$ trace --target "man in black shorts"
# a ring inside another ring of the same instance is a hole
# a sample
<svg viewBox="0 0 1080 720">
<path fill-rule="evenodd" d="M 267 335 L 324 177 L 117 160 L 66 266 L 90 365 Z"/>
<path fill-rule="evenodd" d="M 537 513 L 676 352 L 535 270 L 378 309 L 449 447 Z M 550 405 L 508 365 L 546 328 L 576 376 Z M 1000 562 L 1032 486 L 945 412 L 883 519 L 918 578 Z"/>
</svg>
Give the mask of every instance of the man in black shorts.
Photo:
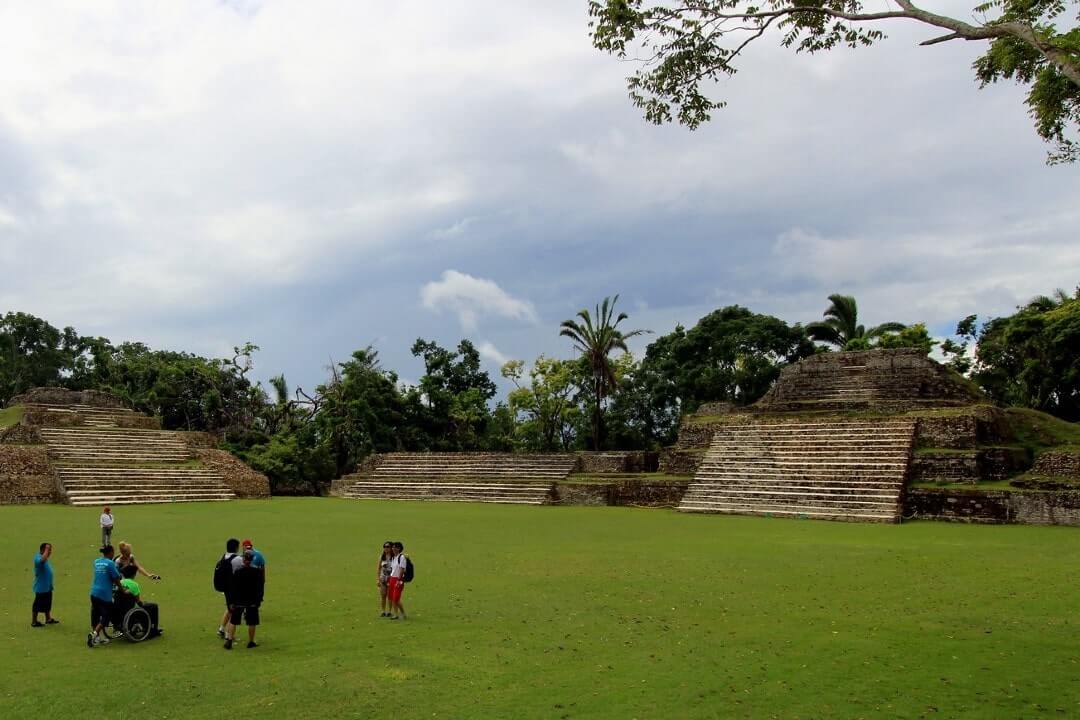
<svg viewBox="0 0 1080 720">
<path fill-rule="evenodd" d="M 259 608 L 263 599 L 264 585 L 262 571 L 252 566 L 254 554 L 250 549 L 243 553 L 242 564 L 233 574 L 229 597 L 232 603 L 230 607 L 231 615 L 226 631 L 225 649 L 231 649 L 235 638 L 236 628 L 244 619 L 248 627 L 249 641 L 246 648 L 258 647 L 255 641 L 256 629 L 260 622 Z"/>
</svg>

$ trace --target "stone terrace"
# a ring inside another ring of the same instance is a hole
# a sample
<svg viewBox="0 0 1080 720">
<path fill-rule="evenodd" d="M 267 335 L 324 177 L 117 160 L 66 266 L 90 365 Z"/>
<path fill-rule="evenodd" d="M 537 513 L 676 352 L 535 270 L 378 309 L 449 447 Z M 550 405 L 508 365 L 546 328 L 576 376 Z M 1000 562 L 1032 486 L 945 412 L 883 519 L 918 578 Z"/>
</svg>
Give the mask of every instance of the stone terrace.
<svg viewBox="0 0 1080 720">
<path fill-rule="evenodd" d="M 567 477 L 577 464 L 577 457 L 568 454 L 552 455 L 523 455 L 504 453 L 391 453 L 374 456 L 362 471 L 342 479 L 347 483 L 344 495 L 350 498 L 514 503 L 519 504 L 542 504 L 549 501 L 554 483 Z"/>
<path fill-rule="evenodd" d="M 965 405 L 984 401 L 979 393 L 960 378 L 918 350 L 874 350 L 858 352 L 822 353 L 785 368 L 771 390 L 753 406 L 753 411 L 763 413 L 874 409 L 893 412 L 920 408 Z"/>
<path fill-rule="evenodd" d="M 98 393 L 71 393 L 50 389 L 26 397 L 24 418 L 42 425 L 38 431 L 44 443 L 68 501 L 74 505 L 91 505 L 230 500 L 236 497 L 217 470 L 191 466 L 194 455 L 180 433 L 135 427 L 156 424 L 153 419 L 121 406 L 117 399 Z"/>
<path fill-rule="evenodd" d="M 914 440 L 915 424 L 911 419 L 850 421 L 834 420 L 771 422 L 731 425 L 716 432 L 706 455 L 679 506 L 679 511 L 692 512 L 768 515 L 843 520 L 898 522 L 902 508 L 902 496 Z"/>
</svg>

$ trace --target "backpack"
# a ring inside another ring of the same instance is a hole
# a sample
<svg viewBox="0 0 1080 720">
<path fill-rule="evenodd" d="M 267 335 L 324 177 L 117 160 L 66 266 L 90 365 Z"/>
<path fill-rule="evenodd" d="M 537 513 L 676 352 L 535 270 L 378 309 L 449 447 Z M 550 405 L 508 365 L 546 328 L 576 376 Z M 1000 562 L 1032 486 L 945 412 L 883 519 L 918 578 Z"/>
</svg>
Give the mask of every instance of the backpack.
<svg viewBox="0 0 1080 720">
<path fill-rule="evenodd" d="M 408 583 L 412 581 L 414 577 L 414 567 L 413 563 L 410 558 L 407 556 L 405 557 L 406 565 L 403 576 L 403 582 Z"/>
<path fill-rule="evenodd" d="M 236 555 L 232 553 L 226 553 L 215 565 L 213 576 L 213 587 L 216 592 L 226 592 L 229 588 L 233 574 L 232 567 L 232 560 Z"/>
</svg>

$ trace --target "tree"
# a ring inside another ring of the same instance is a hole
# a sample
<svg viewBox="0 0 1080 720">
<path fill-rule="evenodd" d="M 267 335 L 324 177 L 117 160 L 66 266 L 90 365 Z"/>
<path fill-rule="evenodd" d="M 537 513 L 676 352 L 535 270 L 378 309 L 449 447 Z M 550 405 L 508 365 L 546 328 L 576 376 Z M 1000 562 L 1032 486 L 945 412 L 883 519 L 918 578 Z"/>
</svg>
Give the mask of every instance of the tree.
<svg viewBox="0 0 1080 720">
<path fill-rule="evenodd" d="M 376 351 L 369 347 L 355 352 L 350 360 L 332 367 L 330 380 L 318 387 L 316 393 L 317 410 L 313 417 L 316 442 L 326 445 L 333 462 L 335 477 L 350 472 L 369 453 L 401 450 L 400 431 L 405 421 L 404 402 L 398 389 L 396 373 L 381 369 Z"/>
<path fill-rule="evenodd" d="M 516 414 L 523 415 L 525 419 L 517 426 L 515 433 L 520 445 L 525 449 L 546 452 L 570 449 L 580 410 L 574 400 L 575 388 L 580 382 L 579 363 L 539 355 L 528 370 L 528 384 L 522 384 L 525 373 L 524 362 L 517 360 L 507 362 L 501 369 L 502 376 L 510 380 L 516 388 L 507 395 L 508 406 Z"/>
<path fill-rule="evenodd" d="M 83 346 L 82 340 L 72 328 L 68 327 L 61 331 L 44 320 L 24 312 L 9 312 L 0 319 L 0 404 L 30 388 L 42 386 L 63 386 L 74 365 L 74 358 L 82 353 Z"/>
<path fill-rule="evenodd" d="M 1040 137 L 1054 145 L 1048 159 L 1050 163 L 1075 161 L 1080 155 L 1080 142 L 1070 137 L 1080 126 L 1080 28 L 1056 25 L 1079 0 L 991 0 L 974 8 L 980 21 L 973 23 L 924 10 L 908 0 L 887 0 L 887 10 L 867 12 L 859 0 L 772 0 L 759 4 L 749 0 L 696 0 L 675 4 L 654 0 L 593 0 L 589 5 L 593 46 L 625 60 L 638 40 L 646 50 L 642 68 L 627 79 L 630 97 L 652 123 L 670 122 L 674 117 L 692 129 L 709 120 L 712 111 L 723 107 L 726 102 L 709 97 L 710 86 L 721 77 L 734 75 L 745 49 L 770 31 L 776 32 L 782 45 L 798 52 L 816 53 L 840 46 L 866 47 L 886 37 L 880 26 L 891 20 L 913 20 L 946 32 L 920 43 L 924 46 L 955 40 L 987 42 L 987 52 L 974 63 L 975 76 L 982 87 L 1000 80 L 1014 80 L 1028 88 L 1026 103 Z"/>
<path fill-rule="evenodd" d="M 486 404 L 496 395 L 497 387 L 486 372 L 481 369 L 479 352 L 469 340 L 462 340 L 454 353 L 430 341 L 418 339 L 411 349 L 413 355 L 424 359 L 425 371 L 418 385 L 406 399 L 412 420 L 423 444 L 420 449 L 459 451 L 478 449 L 482 446 L 491 412 Z"/>
<path fill-rule="evenodd" d="M 855 297 L 838 294 L 828 296 L 831 304 L 822 315 L 827 319 L 807 324 L 806 330 L 814 340 L 837 346 L 841 349 L 868 349 L 870 340 L 888 333 L 902 331 L 906 326 L 896 322 L 883 323 L 868 329 L 858 323 L 858 311 Z"/>
<path fill-rule="evenodd" d="M 680 414 L 692 412 L 705 402 L 725 401 L 741 405 L 752 404 L 765 393 L 779 374 L 783 366 L 814 354 L 815 349 L 802 325 L 791 326 L 774 316 L 758 314 L 740 306 L 728 306 L 709 313 L 688 331 L 680 325 L 671 333 L 660 337 L 647 348 L 641 374 L 642 382 L 648 384 L 655 408 L 666 408 L 666 415 L 677 420 Z"/>
<path fill-rule="evenodd" d="M 602 303 L 595 307 L 596 322 L 586 308 L 576 313 L 580 321 L 571 319 L 561 322 L 560 336 L 569 337 L 581 353 L 583 361 L 588 365 L 591 375 L 589 389 L 593 406 L 592 431 L 594 449 L 599 450 L 601 444 L 604 401 L 617 387 L 618 380 L 608 355 L 615 350 L 629 352 L 626 340 L 652 331 L 638 329 L 624 333 L 618 329 L 618 325 L 629 317 L 625 312 L 614 316 L 614 307 L 620 297 L 616 294 L 613 298 L 605 297 Z"/>
<path fill-rule="evenodd" d="M 1080 345 L 1080 287 L 1072 298 L 1062 293 L 1053 298 L 1040 297 L 1021 307 L 1011 316 L 993 319 L 983 325 L 978 336 L 972 379 L 994 399 L 1005 404 L 1029 407 L 1048 412 L 1070 421 L 1080 421 L 1080 355 L 1075 351 Z"/>
</svg>

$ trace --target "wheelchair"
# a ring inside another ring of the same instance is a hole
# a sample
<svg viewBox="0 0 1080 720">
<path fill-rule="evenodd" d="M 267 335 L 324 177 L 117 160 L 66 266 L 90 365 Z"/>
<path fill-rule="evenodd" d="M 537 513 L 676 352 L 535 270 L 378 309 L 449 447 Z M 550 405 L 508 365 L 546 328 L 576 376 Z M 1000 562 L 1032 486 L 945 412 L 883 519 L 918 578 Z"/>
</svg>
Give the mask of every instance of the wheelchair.
<svg viewBox="0 0 1080 720">
<path fill-rule="evenodd" d="M 110 625 L 104 629 L 106 636 L 112 639 L 122 639 L 128 642 L 137 643 L 162 635 L 162 631 L 158 625 L 158 607 L 156 603 L 142 603 L 126 593 L 118 591 L 114 594 L 114 601 Z"/>
</svg>

